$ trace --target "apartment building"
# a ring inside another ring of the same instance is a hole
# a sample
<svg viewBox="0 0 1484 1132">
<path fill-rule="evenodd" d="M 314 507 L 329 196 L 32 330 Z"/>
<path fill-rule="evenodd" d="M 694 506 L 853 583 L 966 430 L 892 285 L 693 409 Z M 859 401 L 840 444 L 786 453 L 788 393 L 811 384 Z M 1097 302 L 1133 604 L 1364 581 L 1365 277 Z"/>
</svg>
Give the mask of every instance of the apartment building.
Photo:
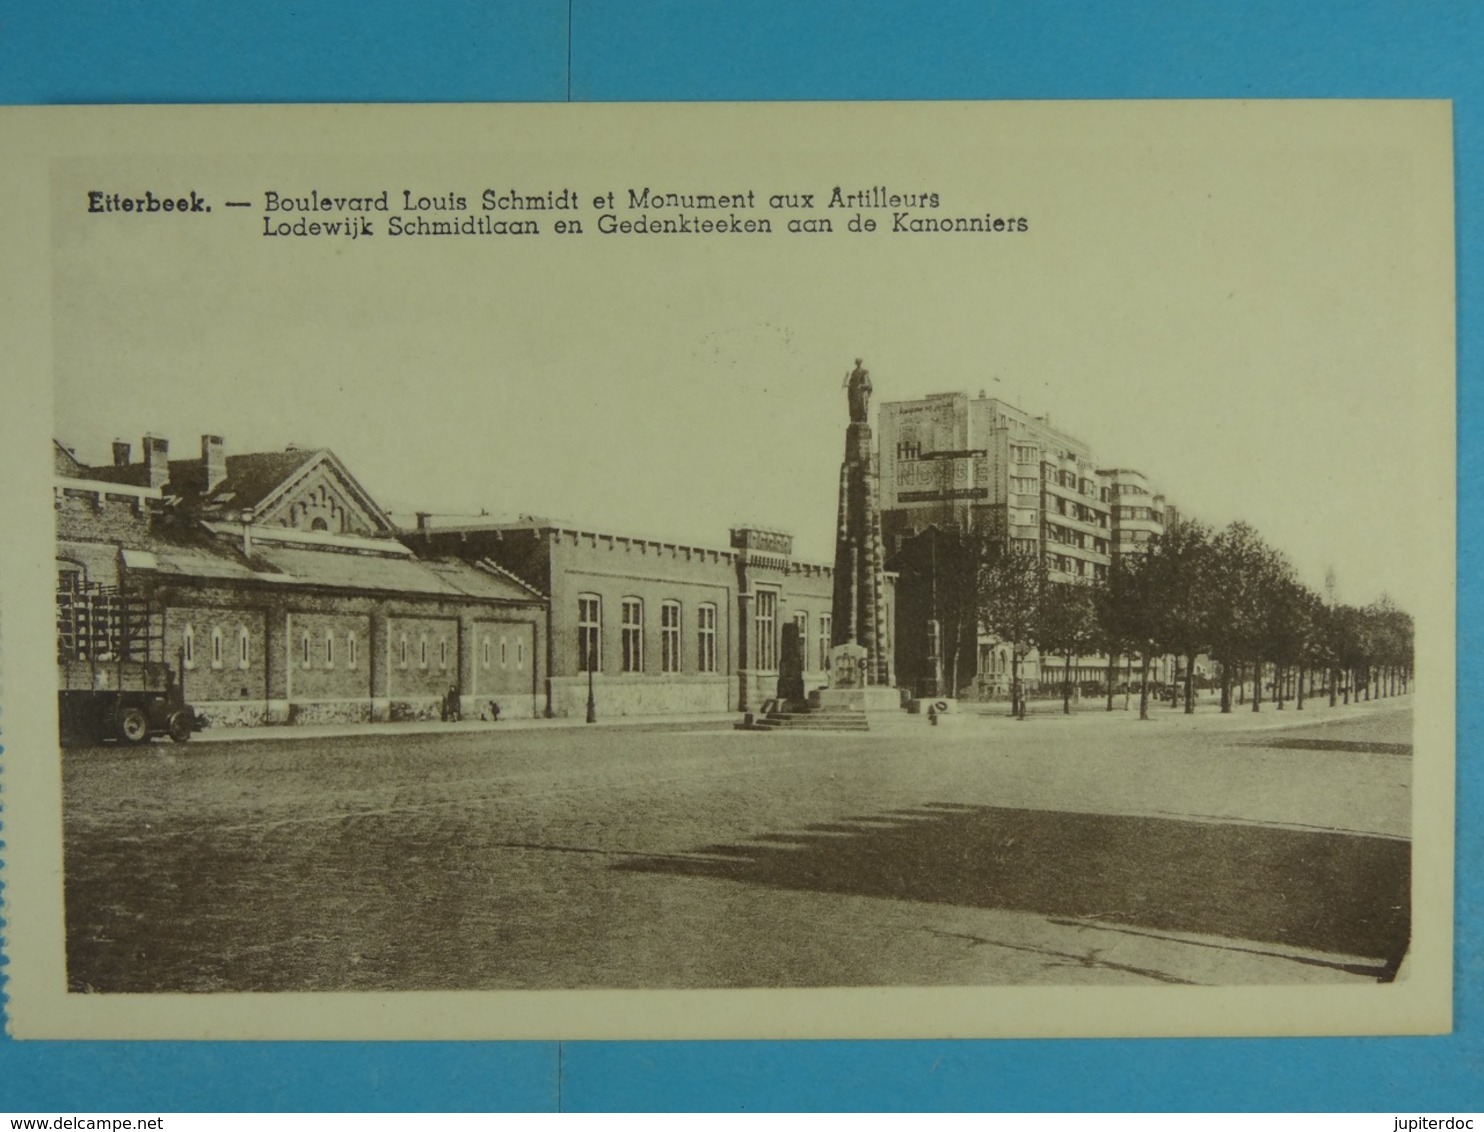
<svg viewBox="0 0 1484 1132">
<path fill-rule="evenodd" d="M 903 683 L 922 679 L 927 658 L 926 621 L 944 622 L 947 590 L 936 548 L 944 531 L 972 532 L 1002 538 L 1009 548 L 1035 553 L 1044 560 L 1049 581 L 1067 583 L 1103 578 L 1118 555 L 1144 552 L 1175 512 L 1137 469 L 1101 467 L 1087 442 L 1053 425 L 1048 415 L 1034 415 L 997 397 L 947 393 L 880 405 L 878 426 L 882 527 L 890 564 L 901 572 L 898 584 L 897 660 Z M 944 642 L 944 650 L 956 654 L 956 685 L 994 693 L 1006 691 L 1010 677 L 1009 646 L 980 631 L 974 641 Z M 1034 688 L 1045 667 L 1047 681 L 1061 678 L 1061 658 L 1042 658 L 1033 652 L 1025 661 L 1021 677 Z M 1079 658 L 1074 671 L 1077 679 L 1100 680 L 1106 670 L 1106 658 Z"/>
</svg>

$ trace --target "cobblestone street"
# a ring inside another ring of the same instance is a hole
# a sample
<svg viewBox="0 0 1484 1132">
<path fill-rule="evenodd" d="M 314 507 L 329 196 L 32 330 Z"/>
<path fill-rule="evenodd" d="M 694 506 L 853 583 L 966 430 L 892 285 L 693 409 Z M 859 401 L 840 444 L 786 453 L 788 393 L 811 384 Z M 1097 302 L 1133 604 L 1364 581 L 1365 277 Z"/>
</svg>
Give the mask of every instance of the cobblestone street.
<svg viewBox="0 0 1484 1132">
<path fill-rule="evenodd" d="M 1186 983 L 1217 984 L 1373 981 L 1394 976 L 1410 933 L 1410 698 L 1340 708 L 1225 716 L 1168 712 L 1143 725 L 1130 713 L 1037 716 L 1026 722 L 969 713 L 933 728 L 907 716 L 862 735 L 740 733 L 711 724 L 569 727 L 547 724 L 321 734 L 216 735 L 211 743 L 70 749 L 64 754 L 69 978 L 73 990 L 136 991 Z"/>
</svg>

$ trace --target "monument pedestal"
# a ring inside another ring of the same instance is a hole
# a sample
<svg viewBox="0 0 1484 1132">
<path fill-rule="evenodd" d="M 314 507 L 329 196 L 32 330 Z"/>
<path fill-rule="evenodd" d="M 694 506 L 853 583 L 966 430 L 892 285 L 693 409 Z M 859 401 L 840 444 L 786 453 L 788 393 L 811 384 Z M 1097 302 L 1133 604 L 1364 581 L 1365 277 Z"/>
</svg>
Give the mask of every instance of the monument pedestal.
<svg viewBox="0 0 1484 1132">
<path fill-rule="evenodd" d="M 901 696 L 896 688 L 882 686 L 865 686 L 852 688 L 825 688 L 811 694 L 810 701 L 812 707 L 820 711 L 849 711 L 899 714 L 901 709 Z"/>
</svg>

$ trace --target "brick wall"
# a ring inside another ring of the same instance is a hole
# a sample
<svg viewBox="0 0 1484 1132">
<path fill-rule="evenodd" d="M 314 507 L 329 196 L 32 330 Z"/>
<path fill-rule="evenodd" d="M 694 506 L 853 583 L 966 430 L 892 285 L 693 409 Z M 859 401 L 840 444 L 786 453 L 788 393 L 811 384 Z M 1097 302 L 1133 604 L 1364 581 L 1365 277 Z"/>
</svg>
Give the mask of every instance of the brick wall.
<svg viewBox="0 0 1484 1132">
<path fill-rule="evenodd" d="M 116 545 L 59 539 L 56 546 L 57 568 L 59 572 L 65 570 L 77 573 L 79 582 L 115 586 L 119 582 L 118 569 L 119 551 Z"/>
<path fill-rule="evenodd" d="M 527 717 L 545 711 L 544 688 L 538 677 L 544 662 L 544 612 L 538 608 L 496 607 L 436 599 L 395 598 L 363 594 L 285 592 L 275 588 L 160 580 L 156 589 L 166 612 L 167 649 L 173 664 L 190 631 L 194 661 L 186 671 L 188 700 L 216 725 L 335 722 L 440 717 L 443 698 L 457 685 L 466 713 L 478 717 L 481 699 L 498 698 L 504 717 Z M 482 672 L 484 636 L 490 637 L 490 669 Z M 248 665 L 241 664 L 241 633 L 247 632 Z M 407 635 L 407 664 L 401 664 L 401 637 Z M 215 663 L 215 633 L 221 637 L 221 662 Z M 500 637 L 505 639 L 505 666 L 500 667 Z"/>
<path fill-rule="evenodd" d="M 470 672 L 464 699 L 464 711 L 473 715 L 489 715 L 491 700 L 499 704 L 501 718 L 525 718 L 541 709 L 538 698 L 541 691 L 540 646 L 536 625 L 529 621 L 475 619 L 468 624 L 468 653 Z"/>
<path fill-rule="evenodd" d="M 164 620 L 167 661 L 174 667 L 186 656 L 183 670 L 187 700 L 215 726 L 260 724 L 268 718 L 268 669 L 266 631 L 268 612 L 264 607 L 239 604 L 213 604 L 208 601 L 197 604 L 173 604 L 166 609 Z"/>
<path fill-rule="evenodd" d="M 372 689 L 370 656 L 371 617 L 362 613 L 286 611 L 284 645 L 288 653 L 285 666 L 286 692 L 291 722 L 365 721 L 371 718 Z"/>
<path fill-rule="evenodd" d="M 626 539 L 561 533 L 551 536 L 552 675 L 559 677 L 581 676 L 583 670 L 579 662 L 578 614 L 580 594 L 597 594 L 602 601 L 601 672 L 609 675 L 708 676 L 700 664 L 699 608 L 704 604 L 716 607 L 715 675 L 735 671 L 735 559 L 729 552 Z M 642 614 L 642 663 L 635 672 L 624 672 L 623 601 L 637 598 Z M 661 612 L 667 601 L 679 603 L 679 650 L 677 671 L 665 672 Z"/>
<path fill-rule="evenodd" d="M 393 718 L 437 718 L 442 698 L 459 685 L 458 620 L 452 617 L 421 617 L 401 614 L 387 618 L 389 657 L 387 665 L 388 690 Z"/>
<path fill-rule="evenodd" d="M 64 490 L 56 493 L 54 511 L 58 541 L 75 541 L 109 545 L 115 555 L 119 546 L 143 546 L 150 536 L 149 502 L 129 496 L 112 496 Z"/>
</svg>

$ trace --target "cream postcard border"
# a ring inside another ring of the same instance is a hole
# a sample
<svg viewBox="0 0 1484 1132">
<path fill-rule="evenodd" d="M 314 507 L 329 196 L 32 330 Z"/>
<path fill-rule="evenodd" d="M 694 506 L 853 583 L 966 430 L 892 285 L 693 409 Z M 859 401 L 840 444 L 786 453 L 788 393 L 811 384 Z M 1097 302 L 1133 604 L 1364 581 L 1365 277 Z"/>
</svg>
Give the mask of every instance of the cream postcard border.
<svg viewBox="0 0 1484 1132">
<path fill-rule="evenodd" d="M 0 452 L 6 490 L 4 541 L 0 539 L 0 741 L 3 745 L 6 993 L 9 1032 L 23 1038 L 571 1039 L 1383 1034 L 1444 1032 L 1451 1026 L 1454 703 L 1454 341 L 1451 109 L 1446 103 L 1268 103 L 1248 106 L 1256 127 L 1281 130 L 1285 113 L 1324 114 L 1386 138 L 1414 164 L 1417 199 L 1432 202 L 1422 251 L 1438 264 L 1439 291 L 1425 302 L 1435 319 L 1417 346 L 1419 385 L 1435 410 L 1432 432 L 1412 445 L 1419 478 L 1447 489 L 1417 502 L 1435 518 L 1436 540 L 1417 551 L 1434 559 L 1437 584 L 1416 609 L 1418 680 L 1413 791 L 1413 938 L 1402 980 L 1388 986 L 1180 988 L 896 988 L 796 990 L 134 995 L 66 994 L 63 946 L 60 779 L 56 748 L 52 644 L 53 520 L 46 480 L 52 431 L 50 162 L 55 158 L 319 153 L 336 159 L 456 150 L 477 130 L 486 146 L 494 138 L 567 137 L 580 125 L 631 132 L 636 144 L 662 146 L 658 122 L 678 131 L 725 128 L 744 138 L 797 129 L 828 133 L 831 124 L 873 115 L 898 130 L 975 112 L 961 104 L 422 107 L 194 107 L 6 109 L 0 116 L 0 356 L 4 357 Z M 1026 129 L 1052 130 L 1068 116 L 1142 114 L 1157 122 L 1229 103 L 1002 104 Z"/>
</svg>

